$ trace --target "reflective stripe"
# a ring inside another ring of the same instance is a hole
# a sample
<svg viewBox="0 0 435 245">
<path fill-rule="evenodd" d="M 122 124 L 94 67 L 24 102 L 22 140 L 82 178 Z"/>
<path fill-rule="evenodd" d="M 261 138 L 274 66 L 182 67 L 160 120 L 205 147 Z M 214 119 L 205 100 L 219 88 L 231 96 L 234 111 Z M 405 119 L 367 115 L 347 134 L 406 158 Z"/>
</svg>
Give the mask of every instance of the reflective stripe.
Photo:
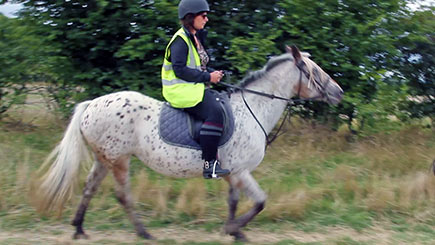
<svg viewBox="0 0 435 245">
<path fill-rule="evenodd" d="M 169 86 L 177 84 L 181 84 L 185 83 L 187 84 L 191 82 L 187 82 L 181 79 L 174 79 L 170 80 L 162 79 L 162 84 L 165 86 Z"/>
<path fill-rule="evenodd" d="M 216 136 L 222 136 L 222 133 L 218 132 L 204 131 L 200 131 L 200 135 Z"/>
<path fill-rule="evenodd" d="M 209 130 L 218 131 L 222 132 L 224 130 L 222 129 L 224 128 L 215 126 L 204 124 L 203 124 L 201 128 L 201 130 Z"/>
<path fill-rule="evenodd" d="M 203 83 L 197 83 L 189 81 L 186 81 L 177 77 L 173 69 L 172 63 L 168 59 L 170 56 L 170 46 L 177 37 L 181 37 L 185 42 L 188 47 L 188 52 L 186 66 L 192 69 L 201 70 L 201 64 L 199 55 L 193 43 L 186 33 L 184 28 L 180 28 L 172 38 L 167 47 L 161 71 L 163 88 L 162 90 L 163 96 L 173 107 L 182 108 L 192 107 L 202 101 L 205 87 Z"/>
<path fill-rule="evenodd" d="M 163 64 L 163 68 L 167 71 L 173 70 L 172 64 L 171 63 L 169 64 Z M 189 68 L 191 68 L 201 70 L 201 66 L 192 65 L 194 66 L 189 66 Z"/>
<path fill-rule="evenodd" d="M 164 64 L 163 67 L 166 71 L 172 70 L 172 64 Z"/>
<path fill-rule="evenodd" d="M 162 75 L 164 79 L 168 80 L 168 73 L 174 72 L 173 71 L 172 63 L 168 60 L 168 59 L 170 55 L 170 47 L 173 41 L 179 36 L 183 39 L 188 47 L 188 54 L 186 64 L 187 67 L 194 69 L 201 70 L 200 60 L 199 55 L 196 49 L 193 45 L 194 45 L 185 32 L 183 28 L 180 28 L 171 40 L 168 45 L 166 49 L 165 59 L 164 60 L 162 69 L 163 73 Z M 174 78 L 176 77 L 172 77 L 172 79 Z"/>
</svg>

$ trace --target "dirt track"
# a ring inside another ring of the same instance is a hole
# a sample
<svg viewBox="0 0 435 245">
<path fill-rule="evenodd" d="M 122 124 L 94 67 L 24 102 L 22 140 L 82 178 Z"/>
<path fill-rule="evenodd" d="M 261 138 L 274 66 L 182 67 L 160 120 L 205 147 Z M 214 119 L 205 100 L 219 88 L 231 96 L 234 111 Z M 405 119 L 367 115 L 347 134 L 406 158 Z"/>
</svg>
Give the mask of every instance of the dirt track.
<svg viewBox="0 0 435 245">
<path fill-rule="evenodd" d="M 18 244 L 22 245 L 31 244 L 67 244 L 71 245 L 78 244 L 183 244 L 211 242 L 225 244 L 232 244 L 233 241 L 231 237 L 219 232 L 209 232 L 197 230 L 190 230 L 183 228 L 174 227 L 149 229 L 151 234 L 158 238 L 156 241 L 148 241 L 137 238 L 133 232 L 119 231 L 99 231 L 87 230 L 90 240 L 72 240 L 71 237 L 73 231 L 72 227 L 66 225 L 55 227 L 38 227 L 41 232 L 31 231 L 28 232 L 24 231 L 17 232 L 5 231 L 0 231 L 0 244 Z M 316 242 L 320 244 L 346 244 L 346 241 L 355 242 L 366 242 L 372 244 L 414 244 L 397 238 L 392 231 L 385 230 L 381 228 L 373 228 L 360 232 L 347 228 L 335 228 L 328 228 L 322 232 L 305 232 L 292 230 L 288 230 L 276 232 L 269 232 L 255 228 L 247 230 L 245 233 L 250 240 L 250 244 L 275 244 L 281 242 L 280 244 L 286 244 L 285 241 L 289 244 L 294 244 L 294 242 L 307 243 Z"/>
</svg>

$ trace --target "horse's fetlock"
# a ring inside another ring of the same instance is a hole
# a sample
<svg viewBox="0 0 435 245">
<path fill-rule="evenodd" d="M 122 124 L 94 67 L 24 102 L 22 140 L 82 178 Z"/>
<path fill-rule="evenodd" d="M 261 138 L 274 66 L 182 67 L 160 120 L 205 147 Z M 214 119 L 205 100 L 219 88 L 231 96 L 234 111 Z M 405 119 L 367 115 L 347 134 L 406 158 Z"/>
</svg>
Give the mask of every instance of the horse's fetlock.
<svg viewBox="0 0 435 245">
<path fill-rule="evenodd" d="M 259 212 L 263 210 L 265 207 L 265 201 L 262 202 L 258 203 L 257 204 L 257 209 Z"/>
<path fill-rule="evenodd" d="M 234 221 L 229 221 L 225 224 L 224 229 L 225 233 L 230 235 L 234 235 L 234 234 L 239 232 L 240 226 L 240 224 L 238 222 Z"/>
</svg>

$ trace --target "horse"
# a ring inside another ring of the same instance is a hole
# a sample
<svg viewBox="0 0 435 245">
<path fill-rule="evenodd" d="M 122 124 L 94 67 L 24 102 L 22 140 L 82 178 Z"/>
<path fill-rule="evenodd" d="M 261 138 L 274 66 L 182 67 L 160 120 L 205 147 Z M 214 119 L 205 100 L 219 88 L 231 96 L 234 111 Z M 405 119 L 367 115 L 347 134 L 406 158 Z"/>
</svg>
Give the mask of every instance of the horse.
<svg viewBox="0 0 435 245">
<path fill-rule="evenodd" d="M 89 204 L 98 187 L 107 174 L 111 171 L 116 183 L 115 193 L 116 197 L 127 213 L 130 221 L 134 226 L 137 235 L 146 239 L 155 239 L 145 228 L 142 222 L 136 215 L 130 190 L 129 171 L 130 158 L 134 155 L 150 168 L 161 174 L 178 178 L 189 178 L 202 176 L 203 163 L 200 150 L 167 144 L 160 138 L 158 127 L 160 110 L 164 102 L 149 97 L 135 91 L 123 91 L 102 96 L 92 100 L 79 103 L 76 107 L 62 140 L 51 153 L 40 169 L 42 175 L 36 195 L 39 199 L 37 209 L 46 212 L 61 209 L 72 196 L 78 177 L 81 163 L 93 158 L 94 163 L 87 178 L 81 200 L 72 223 L 75 228 L 74 239 L 88 238 L 83 229 L 84 217 Z M 246 237 L 241 230 L 259 213 L 264 209 L 267 196 L 250 173 L 262 162 L 265 155 L 266 141 L 267 136 L 278 122 L 290 99 L 295 96 L 304 99 L 323 101 L 334 105 L 340 102 L 344 92 L 337 83 L 304 53 L 300 52 L 296 46 L 286 47 L 286 52 L 270 59 L 262 69 L 249 73 L 239 84 L 241 89 L 231 94 L 230 101 L 235 119 L 233 134 L 229 141 L 219 148 L 219 158 L 223 168 L 231 170 L 230 175 L 223 178 L 229 183 L 229 195 L 228 199 L 229 215 L 224 227 L 225 233 L 233 236 L 236 241 L 247 241 Z M 249 211 L 237 218 L 236 214 L 240 191 L 254 202 L 253 206 Z M 260 96 L 265 93 L 276 97 Z M 244 92 L 244 89 L 260 93 Z"/>
</svg>

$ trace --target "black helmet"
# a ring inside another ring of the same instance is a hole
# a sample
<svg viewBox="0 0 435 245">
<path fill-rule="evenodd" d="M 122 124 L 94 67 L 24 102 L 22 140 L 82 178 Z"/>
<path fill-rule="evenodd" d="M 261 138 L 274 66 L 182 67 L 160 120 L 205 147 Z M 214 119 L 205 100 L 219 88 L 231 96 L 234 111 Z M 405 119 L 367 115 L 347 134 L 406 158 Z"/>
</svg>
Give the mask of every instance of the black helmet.
<svg viewBox="0 0 435 245">
<path fill-rule="evenodd" d="M 210 11 L 209 6 L 206 0 L 181 0 L 178 6 L 178 11 L 179 19 L 183 19 L 188 13 L 196 14 L 201 12 Z"/>
</svg>

